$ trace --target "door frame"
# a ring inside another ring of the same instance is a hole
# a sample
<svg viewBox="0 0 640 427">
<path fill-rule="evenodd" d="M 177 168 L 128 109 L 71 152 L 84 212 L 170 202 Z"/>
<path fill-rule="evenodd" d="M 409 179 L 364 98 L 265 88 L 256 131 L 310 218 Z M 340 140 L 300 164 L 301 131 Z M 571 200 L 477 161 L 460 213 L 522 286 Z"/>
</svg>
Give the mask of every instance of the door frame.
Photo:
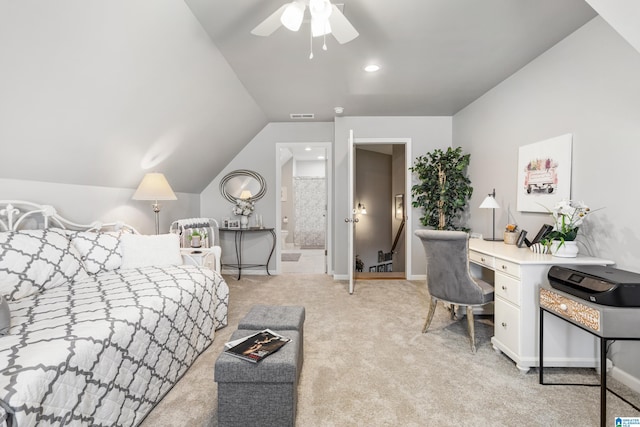
<svg viewBox="0 0 640 427">
<path fill-rule="evenodd" d="M 354 140 L 354 149 L 360 144 L 374 144 L 405 145 L 405 209 L 405 276 L 407 280 L 411 277 L 411 248 L 412 240 L 409 236 L 409 233 L 412 229 L 412 210 L 409 205 L 412 183 L 412 174 L 409 168 L 412 163 L 412 151 L 411 146 L 412 142 L 412 138 L 356 138 Z M 355 161 L 354 164 L 354 169 L 348 172 L 351 176 L 350 178 L 355 180 Z M 353 269 L 353 260 L 349 260 L 347 264 L 349 268 Z M 353 206 L 349 208 L 355 208 Z"/>
<path fill-rule="evenodd" d="M 301 146 L 317 147 L 324 148 L 326 153 L 325 166 L 326 204 L 325 247 L 325 262 L 326 270 L 325 274 L 333 274 L 332 242 L 333 206 L 333 159 L 332 150 L 333 144 L 330 142 L 287 142 L 287 143 L 275 143 L 276 157 L 276 165 L 275 184 L 276 200 L 275 213 L 276 223 L 275 227 L 276 237 L 276 267 L 274 273 L 277 275 L 282 274 L 281 267 L 281 257 L 282 249 L 280 236 L 281 234 L 281 203 L 279 194 L 282 187 L 282 183 L 280 159 L 280 150 L 283 148 L 298 148 Z"/>
</svg>

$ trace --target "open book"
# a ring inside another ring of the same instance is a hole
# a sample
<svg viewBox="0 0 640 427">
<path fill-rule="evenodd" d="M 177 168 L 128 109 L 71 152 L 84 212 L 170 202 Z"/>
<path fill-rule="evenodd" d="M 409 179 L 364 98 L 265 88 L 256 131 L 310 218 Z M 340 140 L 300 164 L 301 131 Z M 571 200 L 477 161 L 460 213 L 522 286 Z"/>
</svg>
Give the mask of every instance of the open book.
<svg viewBox="0 0 640 427">
<path fill-rule="evenodd" d="M 252 335 L 229 342 L 225 344 L 225 352 L 233 356 L 256 363 L 261 360 L 277 351 L 289 341 L 290 339 L 276 333 L 269 329 L 266 329 Z"/>
</svg>

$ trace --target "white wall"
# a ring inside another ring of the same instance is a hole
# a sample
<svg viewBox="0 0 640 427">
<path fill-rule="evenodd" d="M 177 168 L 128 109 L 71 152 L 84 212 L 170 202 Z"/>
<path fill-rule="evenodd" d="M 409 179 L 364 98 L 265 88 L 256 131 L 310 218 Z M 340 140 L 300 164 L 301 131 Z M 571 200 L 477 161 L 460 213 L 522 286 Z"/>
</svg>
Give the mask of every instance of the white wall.
<svg viewBox="0 0 640 427">
<path fill-rule="evenodd" d="M 20 200 L 53 206 L 59 214 L 71 221 L 82 224 L 88 224 L 96 221 L 107 222 L 122 221 L 136 228 L 141 234 L 155 234 L 155 216 L 151 207 L 151 202 L 132 200 L 131 198 L 135 190 L 126 188 L 101 187 L 84 185 L 62 184 L 34 181 L 0 179 L 0 200 Z M 171 222 L 177 219 L 195 217 L 199 216 L 199 199 L 198 194 L 176 193 L 177 201 L 160 201 L 160 233 L 167 233 Z"/>
<path fill-rule="evenodd" d="M 337 117 L 335 123 L 334 164 L 334 181 L 335 185 L 334 194 L 333 230 L 334 234 L 334 269 L 337 276 L 346 276 L 348 265 L 352 265 L 347 258 L 347 226 L 343 219 L 349 214 L 350 209 L 346 185 L 348 172 L 347 157 L 349 130 L 354 129 L 354 138 L 411 138 L 412 152 L 410 157 L 414 159 L 420 155 L 425 154 L 437 148 L 444 149 L 451 146 L 452 136 L 452 117 Z M 422 215 L 420 209 L 412 208 L 412 223 L 407 225 L 406 233 L 408 238 L 412 239 L 411 246 L 411 271 L 407 272 L 407 276 L 425 275 L 426 269 L 425 256 L 419 240 L 413 234 L 416 229 L 421 227 L 419 219 Z M 410 195 L 406 205 L 410 204 Z"/>
<path fill-rule="evenodd" d="M 333 123 L 268 123 L 205 189 L 200 195 L 202 216 L 215 218 L 219 220 L 225 217 L 232 217 L 231 212 L 232 205 L 222 197 L 219 188 L 220 181 L 228 173 L 237 169 L 248 169 L 257 172 L 263 176 L 267 183 L 267 191 L 264 197 L 256 203 L 256 213 L 262 214 L 265 227 L 280 227 L 276 222 L 276 203 L 280 203 L 280 188 L 275 189 L 276 168 L 279 168 L 279 154 L 276 149 L 276 143 L 310 143 L 317 142 L 324 143 L 333 141 L 334 133 Z M 270 237 L 262 233 L 255 236 L 248 236 L 245 245 L 245 258 L 247 262 L 264 262 L 271 244 Z M 223 246 L 223 262 L 234 262 L 235 258 L 232 237 L 224 233 L 220 236 Z M 270 264 L 270 270 L 275 270 L 276 260 L 274 255 Z"/>
<path fill-rule="evenodd" d="M 495 187 L 498 201 L 502 207 L 510 206 L 517 222 L 523 228 L 534 232 L 549 219 L 546 214 L 516 212 L 516 168 L 520 146 L 567 133 L 573 133 L 572 198 L 584 201 L 593 208 L 605 208 L 589 217 L 579 235 L 579 240 L 587 244 L 593 255 L 614 260 L 619 268 L 640 273 L 640 227 L 637 214 L 640 210 L 636 181 L 640 146 L 640 55 L 602 19 L 597 17 L 453 117 L 453 143 L 471 154 L 470 176 L 474 190 L 471 206 L 471 228 L 486 234 L 491 232 L 491 217 L 478 208 L 485 194 Z M 624 343 L 625 352 L 614 350 L 614 362 L 640 379 L 640 369 L 637 360 L 640 347 L 637 343 Z M 502 231 L 507 222 L 506 208 L 496 211 L 496 230 Z"/>
<path fill-rule="evenodd" d="M 0 172 L 0 178 L 34 180 L 72 184 L 135 188 L 144 170 L 164 172 L 176 191 L 191 193 L 200 192 L 250 139 L 266 124 L 265 116 L 183 0 L 117 0 L 101 1 L 59 0 L 53 1 L 21 0 L 0 2 Z"/>
</svg>

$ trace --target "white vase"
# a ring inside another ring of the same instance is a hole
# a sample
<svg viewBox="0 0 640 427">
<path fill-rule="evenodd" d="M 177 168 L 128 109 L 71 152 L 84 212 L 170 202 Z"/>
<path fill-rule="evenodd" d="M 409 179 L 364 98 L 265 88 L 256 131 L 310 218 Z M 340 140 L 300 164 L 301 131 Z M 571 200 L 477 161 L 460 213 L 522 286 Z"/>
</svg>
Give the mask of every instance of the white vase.
<svg viewBox="0 0 640 427">
<path fill-rule="evenodd" d="M 576 241 L 563 241 L 555 240 L 551 242 L 550 252 L 551 251 L 552 256 L 568 258 L 576 257 L 579 251 Z"/>
<path fill-rule="evenodd" d="M 248 228 L 248 216 L 244 215 L 241 215 L 240 220 L 241 228 L 245 229 Z"/>
</svg>

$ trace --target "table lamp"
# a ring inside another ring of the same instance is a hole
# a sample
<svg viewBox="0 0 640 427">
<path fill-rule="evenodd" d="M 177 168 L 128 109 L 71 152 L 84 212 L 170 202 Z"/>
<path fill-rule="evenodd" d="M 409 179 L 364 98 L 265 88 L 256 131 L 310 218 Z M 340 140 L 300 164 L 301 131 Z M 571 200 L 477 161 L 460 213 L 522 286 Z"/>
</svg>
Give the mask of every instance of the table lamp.
<svg viewBox="0 0 640 427">
<path fill-rule="evenodd" d="M 486 238 L 483 240 L 492 241 L 496 241 L 504 239 L 496 239 L 495 234 L 495 209 L 501 208 L 495 199 L 495 187 L 492 192 L 487 195 L 479 207 L 483 209 L 492 209 L 493 225 L 493 229 L 492 238 Z"/>
<path fill-rule="evenodd" d="M 162 173 L 147 173 L 142 180 L 132 198 L 134 200 L 153 200 L 152 208 L 155 214 L 155 226 L 156 234 L 159 234 L 159 216 L 160 206 L 158 202 L 160 200 L 176 200 L 177 198 L 165 177 Z"/>
</svg>

